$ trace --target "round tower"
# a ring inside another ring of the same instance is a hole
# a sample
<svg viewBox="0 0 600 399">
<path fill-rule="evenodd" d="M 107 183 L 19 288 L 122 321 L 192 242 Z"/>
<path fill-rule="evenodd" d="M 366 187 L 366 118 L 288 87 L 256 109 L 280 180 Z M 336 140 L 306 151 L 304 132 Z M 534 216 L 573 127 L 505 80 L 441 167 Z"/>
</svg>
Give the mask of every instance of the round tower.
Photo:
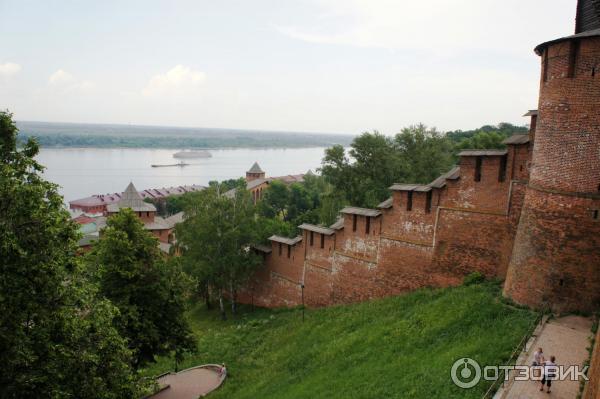
<svg viewBox="0 0 600 399">
<path fill-rule="evenodd" d="M 550 308 L 556 311 L 597 310 L 600 306 L 600 34 L 600 11 L 593 7 L 594 0 L 581 0 L 578 5 L 576 34 L 541 44 L 534 51 L 541 56 L 542 65 L 536 134 L 532 158 L 532 168 L 503 293 L 517 302 L 538 308 Z"/>
</svg>

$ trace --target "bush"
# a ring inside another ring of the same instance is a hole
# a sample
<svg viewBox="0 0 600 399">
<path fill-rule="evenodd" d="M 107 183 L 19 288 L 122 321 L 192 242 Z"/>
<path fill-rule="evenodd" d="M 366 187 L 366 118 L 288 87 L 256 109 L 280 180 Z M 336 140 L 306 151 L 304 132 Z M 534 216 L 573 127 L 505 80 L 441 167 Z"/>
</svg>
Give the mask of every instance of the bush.
<svg viewBox="0 0 600 399">
<path fill-rule="evenodd" d="M 464 277 L 463 281 L 463 285 L 468 286 L 481 283 L 485 280 L 485 276 L 482 273 L 478 272 L 473 272 Z"/>
</svg>

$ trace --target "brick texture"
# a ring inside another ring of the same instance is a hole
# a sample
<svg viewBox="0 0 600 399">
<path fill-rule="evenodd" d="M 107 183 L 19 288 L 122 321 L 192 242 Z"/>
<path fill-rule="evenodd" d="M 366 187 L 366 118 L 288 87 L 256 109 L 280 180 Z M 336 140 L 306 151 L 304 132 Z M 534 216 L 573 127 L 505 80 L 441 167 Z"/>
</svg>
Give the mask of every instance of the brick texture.
<svg viewBox="0 0 600 399">
<path fill-rule="evenodd" d="M 589 381 L 586 385 L 583 396 L 582 395 L 583 399 L 600 399 L 600 329 L 598 329 L 595 340 L 595 344 L 590 365 L 590 368 L 588 372 Z"/>
<path fill-rule="evenodd" d="M 304 292 L 304 305 L 320 306 L 361 301 L 373 298 L 399 294 L 426 286 L 444 286 L 460 284 L 465 275 L 478 270 L 489 277 L 504 277 L 508 265 L 525 192 L 524 185 L 528 177 L 529 144 L 510 145 L 506 162 L 501 162 L 501 156 L 483 156 L 481 160 L 481 179 L 475 180 L 476 158 L 471 156 L 463 156 L 460 161 L 460 178 L 446 181 L 445 187 L 431 190 L 429 202 L 427 192 L 413 191 L 411 202 L 407 191 L 393 191 L 393 207 L 382 210 L 382 215 L 369 217 L 361 215 L 344 214 L 343 228 L 330 235 L 304 230 L 300 243 L 290 247 L 290 257 L 287 256 L 288 246 L 277 242 L 272 242 L 272 252 L 265 256 L 265 264 L 239 296 L 240 301 L 265 306 L 293 306 L 301 304 Z"/>
<path fill-rule="evenodd" d="M 532 160 L 531 178 L 527 189 L 513 253 L 503 293 L 520 303 L 539 308 L 551 308 L 556 311 L 595 310 L 600 306 L 600 224 L 598 213 L 600 206 L 600 77 L 596 71 L 600 66 L 600 38 L 591 37 L 575 42 L 562 42 L 549 46 L 542 57 L 542 77 L 540 85 L 539 111 Z"/>
</svg>

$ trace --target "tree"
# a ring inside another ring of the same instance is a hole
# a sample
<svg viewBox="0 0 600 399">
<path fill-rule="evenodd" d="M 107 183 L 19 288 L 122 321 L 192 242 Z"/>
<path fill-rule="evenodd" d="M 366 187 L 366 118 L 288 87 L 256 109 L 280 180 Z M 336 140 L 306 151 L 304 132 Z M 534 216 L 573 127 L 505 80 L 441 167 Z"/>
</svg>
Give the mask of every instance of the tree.
<svg viewBox="0 0 600 399">
<path fill-rule="evenodd" d="M 422 124 L 406 127 L 398 134 L 394 137 L 394 147 L 397 152 L 400 159 L 400 163 L 404 169 L 403 176 L 398 176 L 396 181 L 404 183 L 411 183 L 426 184 L 432 181 L 448 170 L 453 165 L 453 149 L 452 145 L 446 137 L 441 134 L 434 128 L 429 128 Z"/>
<path fill-rule="evenodd" d="M 236 293 L 238 289 L 248 278 L 261 261 L 251 248 L 256 241 L 257 230 L 255 209 L 248 191 L 238 189 L 232 199 L 220 194 L 217 187 L 210 187 L 198 194 L 195 201 L 189 204 L 185 210 L 187 218 L 176 227 L 176 233 L 182 252 L 182 261 L 186 267 L 198 281 L 206 283 L 217 292 L 222 319 L 226 319 L 223 292 L 228 289 L 232 302 L 232 312 L 235 313 Z"/>
<path fill-rule="evenodd" d="M 285 212 L 289 203 L 290 197 L 288 186 L 285 183 L 275 180 L 270 183 L 268 188 L 264 191 L 262 199 L 259 204 L 260 214 L 266 217 L 277 217 L 286 218 Z"/>
<path fill-rule="evenodd" d="M 229 179 L 219 182 L 215 180 L 209 181 L 209 187 L 218 187 L 220 192 L 223 193 L 234 188 L 246 188 L 246 180 L 243 178 L 239 178 L 237 179 Z"/>
<path fill-rule="evenodd" d="M 463 141 L 471 138 L 479 133 L 496 133 L 505 138 L 513 134 L 524 134 L 528 133 L 528 126 L 516 126 L 510 123 L 502 122 L 496 126 L 490 125 L 485 125 L 476 129 L 465 131 L 459 130 L 447 132 L 446 137 L 455 144 L 459 144 Z"/>
<path fill-rule="evenodd" d="M 498 132 L 493 131 L 487 132 L 482 131 L 477 133 L 469 138 L 466 138 L 457 143 L 456 146 L 457 151 L 464 149 L 501 149 L 506 147 L 502 142 L 508 137 Z"/>
<path fill-rule="evenodd" d="M 393 138 L 387 137 L 377 132 L 361 134 L 353 142 L 347 156 L 343 147 L 335 146 L 327 150 L 322 163 L 321 171 L 326 180 L 334 186 L 336 193 L 343 193 L 346 202 L 356 206 L 374 207 L 390 195 L 388 187 L 394 183 L 429 183 L 452 166 L 452 146 L 449 140 L 435 130 L 421 124 L 405 128 Z"/>
<path fill-rule="evenodd" d="M 158 240 L 148 232 L 134 212 L 129 209 L 122 209 L 119 213 L 110 217 L 107 221 L 107 226 L 102 230 L 100 239 L 86 258 L 90 272 L 98 281 L 101 293 L 120 309 L 115 324 L 121 334 L 128 339 L 129 346 L 133 353 L 132 365 L 136 368 L 153 361 L 155 356 L 165 354 L 173 351 L 194 350 L 195 344 L 184 314 L 186 307 L 186 296 L 189 280 L 175 262 L 169 263 L 165 261 L 158 247 Z"/>
<path fill-rule="evenodd" d="M 34 160 L 39 150 L 37 143 L 30 138 L 19 151 L 16 146 L 18 131 L 9 112 L 0 112 L 0 307 L 2 311 L 0 315 L 0 398 L 38 397 L 117 398 L 140 396 L 135 376 L 129 365 L 131 355 L 124 341 L 112 324 L 117 311 L 111 303 L 98 297 L 95 288 L 86 278 L 76 254 L 78 235 L 76 227 L 63 207 L 63 199 L 57 192 L 57 186 L 42 179 L 41 174 L 43 167 Z"/>
</svg>

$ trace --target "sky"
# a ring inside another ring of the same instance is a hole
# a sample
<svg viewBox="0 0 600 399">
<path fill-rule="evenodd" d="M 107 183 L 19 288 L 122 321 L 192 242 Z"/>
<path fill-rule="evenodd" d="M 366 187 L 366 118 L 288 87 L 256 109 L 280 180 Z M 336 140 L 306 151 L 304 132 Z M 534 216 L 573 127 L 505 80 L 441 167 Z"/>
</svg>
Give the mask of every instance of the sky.
<svg viewBox="0 0 600 399">
<path fill-rule="evenodd" d="M 112 1 L 0 0 L 0 109 L 9 109 L 17 120 L 255 129 L 358 134 L 372 129 L 390 135 L 411 124 L 422 123 L 443 130 L 469 129 L 505 121 L 521 125 L 528 122 L 522 115 L 537 106 L 540 60 L 532 48 L 542 42 L 574 33 L 575 0 L 328 0 Z"/>
</svg>

